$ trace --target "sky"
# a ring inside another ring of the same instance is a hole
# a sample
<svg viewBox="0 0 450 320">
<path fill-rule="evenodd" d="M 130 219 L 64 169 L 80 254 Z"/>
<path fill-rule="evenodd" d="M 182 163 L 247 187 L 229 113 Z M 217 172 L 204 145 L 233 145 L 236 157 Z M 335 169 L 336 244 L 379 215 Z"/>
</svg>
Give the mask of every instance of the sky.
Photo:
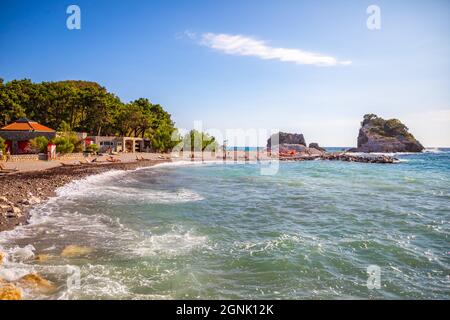
<svg viewBox="0 0 450 320">
<path fill-rule="evenodd" d="M 419 141 L 428 147 L 450 146 L 450 1 L 351 0 L 333 1 L 265 0 L 181 1 L 93 0 L 51 1 L 0 0 L 0 77 L 7 80 L 28 78 L 35 82 L 74 79 L 98 82 L 126 102 L 143 97 L 162 105 L 168 110 L 179 128 L 245 132 L 256 131 L 263 136 L 273 130 L 303 133 L 307 142 L 316 142 L 324 146 L 355 146 L 359 127 L 365 113 L 374 113 L 384 118 L 397 118 L 404 122 Z M 66 12 L 68 5 L 77 5 L 81 11 L 81 29 L 68 30 L 66 22 L 70 15 Z M 380 10 L 380 29 L 369 29 L 366 22 L 371 17 L 366 8 L 375 4 Z M 265 137 L 249 144 L 265 145 Z"/>
</svg>

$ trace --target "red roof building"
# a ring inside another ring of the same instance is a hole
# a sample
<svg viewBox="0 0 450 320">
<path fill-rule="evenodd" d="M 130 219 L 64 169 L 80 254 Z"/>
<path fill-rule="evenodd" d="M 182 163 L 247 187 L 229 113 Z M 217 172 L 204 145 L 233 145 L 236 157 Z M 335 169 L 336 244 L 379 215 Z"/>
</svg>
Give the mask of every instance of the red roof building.
<svg viewBox="0 0 450 320">
<path fill-rule="evenodd" d="M 33 121 L 26 118 L 22 118 L 12 123 L 7 125 L 0 129 L 0 137 L 6 140 L 7 150 L 12 154 L 20 154 L 33 153 L 30 147 L 29 140 L 33 139 L 40 136 L 43 136 L 50 140 L 56 136 L 56 131 L 52 129 Z"/>
</svg>

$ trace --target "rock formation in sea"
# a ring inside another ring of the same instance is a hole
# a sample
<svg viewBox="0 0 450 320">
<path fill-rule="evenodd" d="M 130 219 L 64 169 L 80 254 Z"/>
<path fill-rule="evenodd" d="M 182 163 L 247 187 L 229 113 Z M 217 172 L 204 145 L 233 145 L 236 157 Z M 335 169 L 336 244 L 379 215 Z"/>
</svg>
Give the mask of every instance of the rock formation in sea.
<svg viewBox="0 0 450 320">
<path fill-rule="evenodd" d="M 280 132 L 275 134 L 274 134 L 269 138 L 267 142 L 267 148 L 274 147 L 277 145 L 281 145 L 285 144 L 292 145 L 301 145 L 306 148 L 306 143 L 303 134 L 288 133 Z"/>
<path fill-rule="evenodd" d="M 368 153 L 373 152 L 421 152 L 424 148 L 420 142 L 416 140 L 407 127 L 397 119 L 392 119 L 386 120 L 381 118 L 374 114 L 366 114 L 361 124 L 357 142 L 357 148 L 350 149 L 349 152 L 364 152 Z"/>
<path fill-rule="evenodd" d="M 277 151 L 284 152 L 295 150 L 297 152 L 303 152 L 307 148 L 305 140 L 303 134 L 288 133 L 282 132 L 274 134 L 268 139 L 267 144 L 267 148 L 269 148 L 273 151 Z"/>
<path fill-rule="evenodd" d="M 319 156 L 324 154 L 325 150 L 316 143 L 311 143 L 308 148 L 303 134 L 279 132 L 279 133 L 273 135 L 268 139 L 267 144 L 267 148 L 270 148 L 272 152 L 283 154 L 295 154 L 301 156 Z"/>
<path fill-rule="evenodd" d="M 310 149 L 315 149 L 323 152 L 327 152 L 326 151 L 324 148 L 320 147 L 318 143 L 310 143 L 309 146 Z"/>
</svg>

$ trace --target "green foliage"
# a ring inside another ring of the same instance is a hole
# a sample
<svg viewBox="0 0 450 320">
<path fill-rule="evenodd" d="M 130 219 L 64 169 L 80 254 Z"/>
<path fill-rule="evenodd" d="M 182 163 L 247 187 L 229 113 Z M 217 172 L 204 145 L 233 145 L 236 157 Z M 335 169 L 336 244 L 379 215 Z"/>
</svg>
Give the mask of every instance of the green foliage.
<svg viewBox="0 0 450 320">
<path fill-rule="evenodd" d="M 76 134 L 72 132 L 68 132 L 65 136 L 69 141 L 70 143 L 74 145 L 73 153 L 74 152 L 82 152 L 84 147 L 83 141 L 79 140 Z"/>
<path fill-rule="evenodd" d="M 42 136 L 41 136 L 30 140 L 30 145 L 33 151 L 39 153 L 39 152 L 44 153 L 47 151 L 47 146 L 49 142 L 49 141 L 46 137 Z"/>
<path fill-rule="evenodd" d="M 397 119 L 393 119 L 385 120 L 373 114 L 366 114 L 362 123 L 362 125 L 370 125 L 369 132 L 376 134 L 387 137 L 393 137 L 397 136 L 402 135 L 409 138 L 413 138 L 411 134 L 408 132 L 408 128 L 402 123 Z"/>
<path fill-rule="evenodd" d="M 70 126 L 66 121 L 62 120 L 58 128 L 58 131 L 64 133 L 70 133 L 72 131 Z"/>
<path fill-rule="evenodd" d="M 91 144 L 86 147 L 86 151 L 92 153 L 94 153 L 98 152 L 99 148 L 97 144 L 91 143 L 93 144 Z"/>
<path fill-rule="evenodd" d="M 6 154 L 6 144 L 4 139 L 0 137 L 0 151 L 1 149 L 4 155 Z"/>
<path fill-rule="evenodd" d="M 59 153 L 63 154 L 72 153 L 74 149 L 75 146 L 74 145 L 67 137 L 58 137 L 52 140 L 52 141 L 56 146 L 56 152 Z"/>
<path fill-rule="evenodd" d="M 118 97 L 108 91 L 97 83 L 84 81 L 68 81 L 32 83 L 29 79 L 15 80 L 6 83 L 0 82 L 0 127 L 22 117 L 26 117 L 62 132 L 64 137 L 66 133 L 74 132 L 86 132 L 91 135 L 103 135 L 130 136 L 150 138 L 156 151 L 167 151 L 175 145 L 171 138 L 176 129 L 169 113 L 164 110 L 162 106 L 153 104 L 147 99 L 141 98 L 126 104 L 121 101 Z M 78 144 L 73 140 L 69 138 L 74 146 L 75 151 L 79 150 Z"/>
</svg>

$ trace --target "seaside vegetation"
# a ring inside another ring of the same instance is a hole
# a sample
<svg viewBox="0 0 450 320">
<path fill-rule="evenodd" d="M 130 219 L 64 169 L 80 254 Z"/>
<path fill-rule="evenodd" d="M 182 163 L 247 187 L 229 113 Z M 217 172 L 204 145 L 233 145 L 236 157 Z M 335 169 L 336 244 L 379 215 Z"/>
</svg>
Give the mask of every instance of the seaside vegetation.
<svg viewBox="0 0 450 320">
<path fill-rule="evenodd" d="M 0 149 L 4 155 L 6 152 L 6 143 L 4 139 L 0 137 Z"/>
<path fill-rule="evenodd" d="M 386 137 L 404 136 L 407 138 L 414 138 L 409 132 L 407 127 L 397 119 L 392 119 L 386 120 L 381 118 L 374 114 L 366 114 L 363 119 L 362 126 L 370 125 L 370 132 Z"/>
<path fill-rule="evenodd" d="M 49 141 L 46 137 L 42 136 L 41 136 L 30 140 L 30 146 L 32 149 L 34 151 L 38 153 L 43 153 L 47 152 L 47 146 L 49 142 Z"/>
<path fill-rule="evenodd" d="M 57 137 L 51 141 L 56 145 L 56 152 L 62 154 L 71 153 L 74 151 L 75 147 L 74 145 L 68 138 L 64 137 Z"/>
<path fill-rule="evenodd" d="M 152 104 L 148 99 L 142 98 L 126 103 L 122 102 L 117 96 L 95 82 L 83 81 L 65 81 L 34 83 L 28 79 L 5 82 L 0 78 L 0 127 L 22 117 L 26 117 L 50 127 L 66 133 L 81 132 L 86 132 L 90 135 L 131 136 L 151 139 L 154 151 L 165 152 L 171 150 L 179 141 L 173 137 L 178 135 L 170 114 L 159 104 Z M 66 152 L 70 150 L 75 151 L 79 148 L 76 138 L 73 134 L 67 134 L 54 140 L 58 150 Z"/>
<path fill-rule="evenodd" d="M 85 151 L 90 153 L 94 153 L 98 152 L 99 148 L 97 144 L 93 144 L 93 143 L 87 146 Z"/>
</svg>

